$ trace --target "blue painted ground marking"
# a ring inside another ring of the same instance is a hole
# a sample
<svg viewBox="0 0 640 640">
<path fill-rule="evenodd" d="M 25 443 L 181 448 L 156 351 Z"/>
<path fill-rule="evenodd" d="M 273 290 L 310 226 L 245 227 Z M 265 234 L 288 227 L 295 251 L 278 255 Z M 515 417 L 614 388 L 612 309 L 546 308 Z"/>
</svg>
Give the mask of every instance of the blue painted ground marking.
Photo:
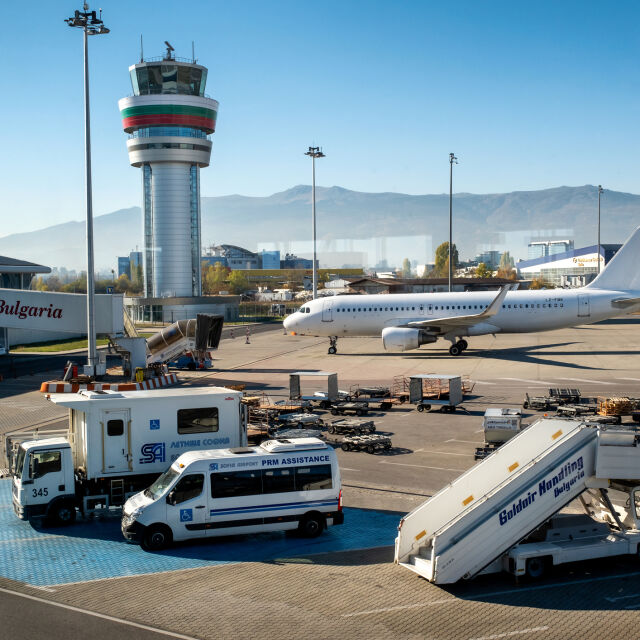
<svg viewBox="0 0 640 640">
<path fill-rule="evenodd" d="M 124 542 L 118 518 L 101 521 L 81 522 L 66 528 L 37 529 L 27 522 L 20 521 L 13 512 L 11 502 L 11 480 L 0 480 L 0 576 L 36 586 L 45 586 L 167 571 L 188 569 L 241 562 L 263 562 L 282 558 L 305 557 L 312 554 L 378 547 L 393 544 L 400 516 L 392 513 L 349 508 L 345 509 L 345 524 L 328 529 L 316 539 L 288 537 L 282 532 L 212 539 L 177 545 L 161 553 L 147 553 L 138 546 Z"/>
</svg>

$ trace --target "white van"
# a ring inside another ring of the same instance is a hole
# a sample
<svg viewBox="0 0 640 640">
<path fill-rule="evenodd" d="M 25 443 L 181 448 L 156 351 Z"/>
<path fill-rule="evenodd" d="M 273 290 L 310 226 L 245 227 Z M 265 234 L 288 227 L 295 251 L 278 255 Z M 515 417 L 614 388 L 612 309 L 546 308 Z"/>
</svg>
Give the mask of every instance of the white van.
<svg viewBox="0 0 640 640">
<path fill-rule="evenodd" d="M 126 540 L 139 542 L 147 550 L 160 550 L 174 541 L 257 532 L 296 529 L 304 536 L 315 537 L 327 526 L 343 523 L 340 471 L 334 449 L 317 438 L 269 440 L 256 447 L 243 447 L 183 453 L 148 489 L 131 497 L 123 508 L 122 531 Z"/>
</svg>

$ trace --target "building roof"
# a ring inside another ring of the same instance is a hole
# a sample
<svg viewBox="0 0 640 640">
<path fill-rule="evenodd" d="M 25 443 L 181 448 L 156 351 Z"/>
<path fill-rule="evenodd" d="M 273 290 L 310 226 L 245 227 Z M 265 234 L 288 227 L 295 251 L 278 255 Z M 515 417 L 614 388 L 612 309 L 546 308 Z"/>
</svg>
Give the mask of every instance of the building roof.
<svg viewBox="0 0 640 640">
<path fill-rule="evenodd" d="M 559 261 L 569 258 L 575 258 L 590 254 L 598 253 L 598 245 L 592 245 L 584 248 L 574 249 L 529 260 L 520 261 L 516 263 L 516 269 L 526 268 Z M 609 250 L 616 251 L 623 245 L 619 244 L 601 244 L 601 254 L 604 255 L 604 252 Z"/>
<path fill-rule="evenodd" d="M 51 273 L 51 268 L 49 267 L 33 263 L 4 256 L 0 256 L 0 273 L 39 273 L 46 274 Z"/>
</svg>

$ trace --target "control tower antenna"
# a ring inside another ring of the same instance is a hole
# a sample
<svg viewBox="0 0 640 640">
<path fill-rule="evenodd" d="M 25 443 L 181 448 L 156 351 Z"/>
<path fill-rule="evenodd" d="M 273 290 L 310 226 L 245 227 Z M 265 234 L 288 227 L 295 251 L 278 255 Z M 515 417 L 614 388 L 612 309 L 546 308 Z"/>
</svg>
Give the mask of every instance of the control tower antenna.
<svg viewBox="0 0 640 640">
<path fill-rule="evenodd" d="M 194 41 L 192 41 L 192 61 L 195 65 L 196 62 L 195 55 Z"/>
<path fill-rule="evenodd" d="M 141 33 L 140 38 L 140 63 L 144 62 L 143 51 L 143 37 Z"/>
<path fill-rule="evenodd" d="M 168 41 L 165 41 L 165 45 L 167 46 L 167 50 L 165 60 L 172 60 L 172 54 L 175 50 L 172 46 Z"/>
</svg>

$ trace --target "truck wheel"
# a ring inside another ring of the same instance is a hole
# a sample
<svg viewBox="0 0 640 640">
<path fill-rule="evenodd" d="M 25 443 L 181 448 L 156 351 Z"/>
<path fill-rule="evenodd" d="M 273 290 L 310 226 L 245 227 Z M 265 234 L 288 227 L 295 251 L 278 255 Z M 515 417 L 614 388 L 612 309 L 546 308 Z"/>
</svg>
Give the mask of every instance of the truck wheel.
<svg viewBox="0 0 640 640">
<path fill-rule="evenodd" d="M 350 451 L 351 448 L 349 443 L 345 442 L 344 441 L 341 445 L 341 449 L 346 452 L 346 451 Z"/>
<path fill-rule="evenodd" d="M 524 409 L 528 409 L 529 407 L 529 403 L 526 401 L 522 403 L 524 404 L 522 405 Z"/>
<path fill-rule="evenodd" d="M 335 434 L 336 430 L 334 425 L 330 425 L 328 428 L 328 432 L 331 434 Z"/>
<path fill-rule="evenodd" d="M 416 406 L 418 412 L 423 412 L 425 408 L 424 405 L 420 404 Z"/>
<path fill-rule="evenodd" d="M 544 576 L 547 571 L 549 562 L 548 561 L 549 559 L 545 557 L 534 557 L 528 559 L 526 563 L 526 573 L 528 577 L 534 579 L 538 579 Z"/>
<path fill-rule="evenodd" d="M 370 454 L 374 454 L 375 452 L 375 446 L 373 445 L 368 445 L 367 448 L 367 452 Z"/>
<path fill-rule="evenodd" d="M 172 535 L 171 531 L 167 526 L 160 524 L 156 524 L 148 527 L 144 533 L 141 543 L 142 548 L 147 551 L 159 551 L 169 546 L 172 541 Z"/>
<path fill-rule="evenodd" d="M 310 538 L 314 538 L 318 536 L 322 533 L 325 524 L 322 515 L 318 513 L 309 513 L 303 517 L 299 525 L 299 532 L 305 537 Z"/>
<path fill-rule="evenodd" d="M 61 501 L 54 505 L 49 512 L 49 519 L 55 526 L 65 526 L 73 524 L 76 519 L 76 511 L 75 506 L 73 503 L 66 501 Z"/>
</svg>

